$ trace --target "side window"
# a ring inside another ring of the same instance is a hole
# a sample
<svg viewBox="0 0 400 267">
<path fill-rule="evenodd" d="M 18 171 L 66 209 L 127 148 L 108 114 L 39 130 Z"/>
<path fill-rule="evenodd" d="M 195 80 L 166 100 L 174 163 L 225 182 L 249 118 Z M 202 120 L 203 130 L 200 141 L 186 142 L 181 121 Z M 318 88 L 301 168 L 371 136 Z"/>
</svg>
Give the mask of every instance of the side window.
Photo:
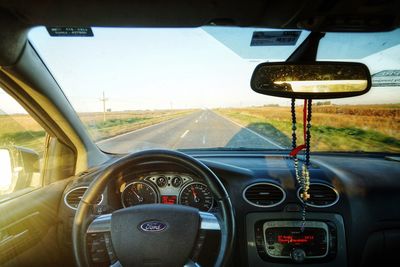
<svg viewBox="0 0 400 267">
<path fill-rule="evenodd" d="M 29 192 L 42 186 L 42 175 L 41 175 L 45 145 L 46 132 L 25 110 L 21 105 L 0 87 L 0 202 L 2 202 L 22 194 Z"/>
</svg>

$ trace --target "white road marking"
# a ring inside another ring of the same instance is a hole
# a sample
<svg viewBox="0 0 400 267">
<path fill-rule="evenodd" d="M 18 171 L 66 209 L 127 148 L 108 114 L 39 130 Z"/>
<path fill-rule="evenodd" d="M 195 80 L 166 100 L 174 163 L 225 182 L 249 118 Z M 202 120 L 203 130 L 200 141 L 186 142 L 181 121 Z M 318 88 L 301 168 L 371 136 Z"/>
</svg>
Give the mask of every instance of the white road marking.
<svg viewBox="0 0 400 267">
<path fill-rule="evenodd" d="M 206 139 L 204 134 L 203 136 L 202 143 L 205 144 L 206 143 Z"/>
<path fill-rule="evenodd" d="M 190 130 L 186 130 L 181 136 L 180 138 L 184 138 L 189 131 Z"/>
</svg>

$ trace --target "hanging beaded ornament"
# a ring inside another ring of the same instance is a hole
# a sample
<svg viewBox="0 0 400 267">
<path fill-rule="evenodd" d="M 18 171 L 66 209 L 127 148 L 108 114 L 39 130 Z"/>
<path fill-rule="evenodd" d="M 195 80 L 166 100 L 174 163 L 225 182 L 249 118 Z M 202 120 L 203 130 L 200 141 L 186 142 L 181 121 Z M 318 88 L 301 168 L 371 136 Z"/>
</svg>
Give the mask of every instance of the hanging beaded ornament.
<svg viewBox="0 0 400 267">
<path fill-rule="evenodd" d="M 295 99 L 293 98 L 291 102 L 292 128 L 292 150 L 290 154 L 294 161 L 295 172 L 296 180 L 299 185 L 300 189 L 300 197 L 302 201 L 302 230 L 304 229 L 306 218 L 306 203 L 310 196 L 308 192 L 310 185 L 309 164 L 310 166 L 310 143 L 311 135 L 310 130 L 311 126 L 312 104 L 312 100 L 310 99 L 304 101 L 303 116 L 303 126 L 304 138 L 305 144 L 297 147 L 296 122 Z M 302 149 L 305 149 L 305 158 L 304 162 L 301 167 L 301 172 L 299 169 L 299 161 L 297 155 Z"/>
</svg>

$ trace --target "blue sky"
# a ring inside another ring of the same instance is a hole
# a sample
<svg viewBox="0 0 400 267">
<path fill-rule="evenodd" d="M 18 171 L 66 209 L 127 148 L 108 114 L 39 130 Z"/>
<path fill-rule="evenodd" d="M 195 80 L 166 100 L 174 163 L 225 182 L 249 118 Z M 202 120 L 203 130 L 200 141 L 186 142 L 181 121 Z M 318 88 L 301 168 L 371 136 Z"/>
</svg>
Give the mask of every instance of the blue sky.
<svg viewBox="0 0 400 267">
<path fill-rule="evenodd" d="M 252 33 L 255 29 L 220 28 L 164 29 L 93 28 L 94 37 L 50 37 L 45 28 L 39 27 L 30 31 L 29 38 L 75 108 L 78 112 L 101 111 L 102 105 L 99 99 L 104 91 L 108 100 L 107 107 L 116 110 L 160 109 L 169 108 L 205 108 L 259 105 L 277 103 L 282 105 L 289 104 L 288 100 L 260 95 L 251 90 L 249 84 L 250 78 L 255 66 L 263 61 L 271 61 L 282 60 L 294 50 L 296 46 L 249 47 Z M 372 73 L 387 69 L 400 69 L 400 30 L 391 33 L 369 34 L 329 34 L 321 41 L 318 59 L 359 61 L 367 64 Z M 335 101 L 339 103 L 387 103 L 400 102 L 400 87 L 393 88 L 375 88 L 365 96 Z M 296 45 L 300 44 L 307 35 L 304 31 Z"/>
</svg>

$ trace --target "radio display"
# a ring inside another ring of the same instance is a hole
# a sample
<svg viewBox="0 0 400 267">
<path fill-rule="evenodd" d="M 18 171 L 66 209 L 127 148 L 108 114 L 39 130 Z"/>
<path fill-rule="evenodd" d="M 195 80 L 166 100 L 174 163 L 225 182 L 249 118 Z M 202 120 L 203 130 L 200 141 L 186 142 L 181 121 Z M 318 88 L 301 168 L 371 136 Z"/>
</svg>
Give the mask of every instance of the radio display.
<svg viewBox="0 0 400 267">
<path fill-rule="evenodd" d="M 300 244 L 309 243 L 313 241 L 314 240 L 314 236 L 312 235 L 298 235 L 300 234 L 295 235 L 289 234 L 291 235 L 278 235 L 277 237 L 278 243 L 285 244 L 293 243 L 296 244 Z"/>
<path fill-rule="evenodd" d="M 326 255 L 328 250 L 328 234 L 326 230 L 321 228 L 307 227 L 302 231 L 300 227 L 269 227 L 265 229 L 264 228 L 265 246 L 267 254 L 271 257 L 290 257 L 291 252 L 295 249 L 300 249 L 304 251 L 307 257 L 322 257 Z"/>
</svg>

